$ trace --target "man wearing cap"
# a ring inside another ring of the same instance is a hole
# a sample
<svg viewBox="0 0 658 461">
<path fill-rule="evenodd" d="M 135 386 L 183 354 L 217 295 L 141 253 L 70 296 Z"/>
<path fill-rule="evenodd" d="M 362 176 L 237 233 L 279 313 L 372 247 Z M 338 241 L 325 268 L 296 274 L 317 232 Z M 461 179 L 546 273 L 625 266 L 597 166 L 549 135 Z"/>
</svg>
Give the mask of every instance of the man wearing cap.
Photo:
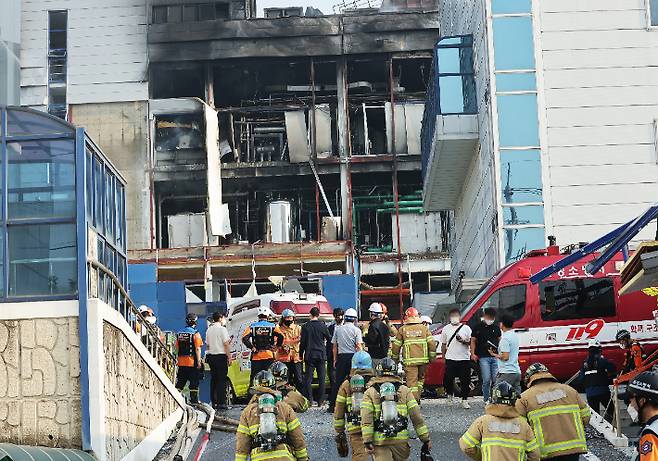
<svg viewBox="0 0 658 461">
<path fill-rule="evenodd" d="M 365 344 L 372 359 L 373 367 L 376 368 L 383 358 L 387 357 L 389 352 L 390 340 L 389 328 L 385 324 L 382 319 L 383 315 L 383 309 L 379 302 L 370 304 L 369 311 L 371 320 L 368 327 L 367 332 L 363 338 Z"/>
<path fill-rule="evenodd" d="M 356 310 L 352 308 L 345 310 L 345 320 L 343 324 L 336 326 L 332 339 L 333 351 L 333 362 L 336 374 L 335 379 L 336 386 L 332 389 L 330 403 L 332 411 L 333 412 L 339 385 L 348 377 L 351 367 L 352 356 L 363 347 L 362 331 L 356 325 L 358 318 Z"/>
<path fill-rule="evenodd" d="M 588 452 L 584 426 L 588 424 L 590 417 L 590 408 L 583 400 L 575 389 L 567 385 L 559 383 L 549 371 L 547 367 L 540 363 L 534 363 L 526 369 L 525 380 L 527 389 L 516 402 L 516 408 L 521 416 L 526 417 L 532 427 L 538 442 L 542 460 L 547 459 L 555 461 L 577 461 L 580 455 Z"/>
</svg>

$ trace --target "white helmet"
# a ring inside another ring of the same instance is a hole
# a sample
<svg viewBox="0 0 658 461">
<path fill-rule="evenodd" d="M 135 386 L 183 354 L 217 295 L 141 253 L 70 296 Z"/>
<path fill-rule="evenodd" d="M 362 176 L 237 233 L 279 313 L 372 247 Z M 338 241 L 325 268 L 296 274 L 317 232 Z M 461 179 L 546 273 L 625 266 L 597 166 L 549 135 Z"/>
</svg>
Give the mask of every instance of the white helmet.
<svg viewBox="0 0 658 461">
<path fill-rule="evenodd" d="M 369 310 L 369 312 L 375 314 L 383 314 L 383 309 L 380 303 L 374 302 L 370 305 Z"/>
<path fill-rule="evenodd" d="M 149 307 L 146 305 L 143 304 L 139 306 L 138 311 L 141 313 L 143 313 L 149 310 Z"/>
<path fill-rule="evenodd" d="M 346 319 L 350 318 L 355 319 L 357 319 L 358 315 L 355 309 L 351 308 L 350 308 L 345 311 L 345 315 L 344 315 Z"/>
<path fill-rule="evenodd" d="M 426 316 L 421 316 L 421 323 L 433 324 L 431 323 L 433 323 L 431 318 L 430 317 L 425 315 Z"/>
<path fill-rule="evenodd" d="M 588 348 L 601 348 L 601 344 L 599 340 L 597 339 L 591 339 L 589 340 L 588 341 Z"/>
<path fill-rule="evenodd" d="M 273 311 L 268 307 L 259 307 L 258 310 L 258 315 L 259 317 L 263 316 L 268 317 L 274 317 L 275 315 Z"/>
</svg>

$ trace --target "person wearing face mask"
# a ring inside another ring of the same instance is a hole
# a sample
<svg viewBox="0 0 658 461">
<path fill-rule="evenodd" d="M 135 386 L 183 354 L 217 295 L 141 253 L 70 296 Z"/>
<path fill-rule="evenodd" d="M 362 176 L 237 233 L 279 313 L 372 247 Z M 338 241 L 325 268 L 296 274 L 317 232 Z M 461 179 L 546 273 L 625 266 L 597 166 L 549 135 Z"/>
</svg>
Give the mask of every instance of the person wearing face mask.
<svg viewBox="0 0 658 461">
<path fill-rule="evenodd" d="M 219 312 L 215 312 L 212 317 L 212 323 L 208 328 L 206 334 L 206 361 L 210 367 L 211 379 L 210 387 L 211 393 L 211 403 L 215 409 L 225 410 L 229 408 L 226 403 L 226 393 L 228 369 L 231 363 L 230 352 L 230 336 L 225 326 L 226 320 L 224 313 Z"/>
<path fill-rule="evenodd" d="M 471 368 L 471 355 L 470 348 L 472 332 L 471 328 L 467 325 L 460 322 L 460 313 L 459 309 L 452 309 L 449 313 L 449 324 L 445 325 L 441 333 L 441 349 L 445 364 L 444 387 L 450 401 L 455 402 L 455 379 L 459 378 L 460 383 L 461 403 L 462 408 L 469 410 L 470 406 L 467 400 L 470 390 Z"/>
<path fill-rule="evenodd" d="M 620 330 L 616 335 L 616 340 L 621 348 L 625 351 L 624 363 L 623 364 L 621 374 L 625 374 L 641 367 L 644 359 L 644 355 L 643 350 L 640 344 L 637 340 L 632 339 L 630 332 L 627 330 Z"/>
<path fill-rule="evenodd" d="M 282 314 L 281 321 L 279 326 L 284 338 L 282 345 L 278 348 L 277 353 L 276 360 L 285 364 L 288 369 L 288 382 L 298 390 L 302 390 L 302 376 L 300 351 L 301 327 L 294 323 L 295 317 L 295 312 L 290 309 L 285 309 Z"/>
<path fill-rule="evenodd" d="M 654 371 L 646 371 L 641 373 L 632 380 L 627 387 L 626 400 L 628 407 L 627 411 L 633 422 L 639 422 L 643 425 L 638 446 L 638 455 L 635 461 L 658 461 L 658 373 Z"/>
<path fill-rule="evenodd" d="M 489 402 L 491 394 L 491 387 L 498 372 L 497 360 L 489 351 L 492 345 L 497 347 L 501 336 L 501 331 L 498 325 L 495 324 L 496 311 L 492 308 L 484 308 L 482 321 L 475 326 L 471 339 L 471 356 L 473 360 L 478 362 L 481 376 L 482 389 L 484 403 Z"/>
<path fill-rule="evenodd" d="M 398 329 L 392 345 L 391 352 L 393 359 L 397 361 L 402 350 L 402 362 L 404 367 L 406 384 L 411 390 L 416 401 L 420 404 L 424 384 L 425 372 L 428 364 L 436 359 L 436 342 L 428 327 L 422 324 L 418 311 L 412 307 L 406 310 L 404 316 L 404 324 Z"/>
<path fill-rule="evenodd" d="M 584 388 L 588 404 L 595 411 L 603 415 L 610 421 L 612 421 L 612 413 L 613 407 L 611 403 L 611 396 L 609 385 L 612 384 L 612 379 L 616 374 L 616 369 L 614 365 L 603 356 L 600 341 L 593 339 L 588 341 L 588 357 L 581 368 L 579 375 L 579 379 Z M 603 412 L 600 411 L 602 406 Z"/>
<path fill-rule="evenodd" d="M 585 455 L 588 451 L 584 427 L 589 423 L 591 413 L 589 407 L 574 388 L 558 382 L 543 363 L 534 363 L 526 369 L 525 380 L 527 389 L 516 402 L 516 408 L 519 414 L 524 417 L 530 422 L 538 443 L 542 460 L 563 461 L 578 461 L 581 453 Z"/>
</svg>

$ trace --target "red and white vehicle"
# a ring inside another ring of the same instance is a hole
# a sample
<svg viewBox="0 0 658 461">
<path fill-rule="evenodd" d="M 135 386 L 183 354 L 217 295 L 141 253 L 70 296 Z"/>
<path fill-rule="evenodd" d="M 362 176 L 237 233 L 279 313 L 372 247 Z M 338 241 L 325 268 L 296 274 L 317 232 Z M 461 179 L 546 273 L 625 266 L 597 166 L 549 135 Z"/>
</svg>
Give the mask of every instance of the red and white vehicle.
<svg viewBox="0 0 658 461">
<path fill-rule="evenodd" d="M 514 329 L 519 336 L 520 346 L 519 360 L 522 371 L 534 362 L 543 362 L 559 380 L 567 380 L 579 370 L 586 357 L 588 340 L 596 338 L 601 342 L 605 356 L 620 369 L 623 362 L 623 352 L 615 341 L 615 335 L 619 330 L 626 329 L 643 345 L 646 354 L 658 348 L 658 331 L 653 313 L 656 308 L 656 299 L 641 292 L 619 295 L 620 283 L 619 271 L 623 263 L 622 253 L 618 254 L 594 275 L 587 274 L 584 266 L 598 254 L 585 256 L 575 264 L 556 273 L 535 285 L 531 284 L 529 278 L 533 274 L 563 258 L 556 245 L 546 249 L 532 251 L 521 260 L 506 266 L 493 276 L 461 310 L 462 320 L 472 327 L 479 322 L 485 307 L 494 307 L 499 314 L 506 313 L 515 319 Z M 440 359 L 429 366 L 425 381 L 427 387 L 443 386 L 444 362 Z"/>
</svg>

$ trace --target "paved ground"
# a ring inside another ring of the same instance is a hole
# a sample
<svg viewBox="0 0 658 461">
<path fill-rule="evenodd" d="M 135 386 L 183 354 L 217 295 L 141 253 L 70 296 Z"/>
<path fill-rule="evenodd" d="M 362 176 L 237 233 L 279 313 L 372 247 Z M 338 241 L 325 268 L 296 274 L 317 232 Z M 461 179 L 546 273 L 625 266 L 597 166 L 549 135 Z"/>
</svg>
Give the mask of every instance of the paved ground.
<svg viewBox="0 0 658 461">
<path fill-rule="evenodd" d="M 448 404 L 442 399 L 423 401 L 422 410 L 430 429 L 434 450 L 435 459 L 439 461 L 459 461 L 468 460 L 458 448 L 458 439 L 476 417 L 483 413 L 485 407 L 479 398 L 471 400 L 472 410 L 465 410 L 455 405 Z M 338 459 L 333 439 L 334 433 L 330 415 L 316 406 L 300 416 L 309 448 L 310 461 Z M 234 453 L 234 435 L 218 432 L 214 432 L 203 459 L 209 461 L 232 461 Z M 591 451 L 594 456 L 580 459 L 594 461 L 598 458 L 602 461 L 620 461 L 629 459 L 618 452 L 593 430 L 588 430 L 588 437 Z M 415 439 L 412 443 L 412 460 L 419 460 L 421 443 Z M 227 414 L 234 418 L 238 418 L 241 407 L 236 407 Z"/>
</svg>

